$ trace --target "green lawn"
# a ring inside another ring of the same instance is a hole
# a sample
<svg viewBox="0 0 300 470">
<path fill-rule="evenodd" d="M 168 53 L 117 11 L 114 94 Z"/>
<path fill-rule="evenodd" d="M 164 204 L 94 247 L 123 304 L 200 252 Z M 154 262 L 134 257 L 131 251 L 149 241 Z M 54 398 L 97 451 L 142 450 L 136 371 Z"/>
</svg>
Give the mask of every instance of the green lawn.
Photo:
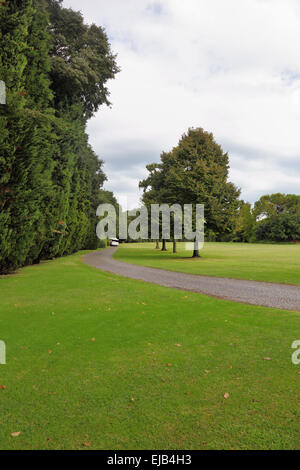
<svg viewBox="0 0 300 470">
<path fill-rule="evenodd" d="M 300 245 L 292 244 L 253 244 L 231 243 L 205 243 L 200 259 L 191 259 L 192 252 L 185 251 L 185 244 L 178 243 L 178 253 L 174 255 L 172 251 L 172 245 L 168 244 L 168 252 L 163 252 L 154 249 L 154 243 L 143 243 L 122 245 L 114 256 L 122 261 L 163 269 L 203 275 L 225 277 L 300 285 Z"/>
<path fill-rule="evenodd" d="M 300 316 L 296 313 L 243 305 L 130 280 L 101 272 L 82 263 L 80 254 L 23 269 L 19 274 L 0 278 L 0 338 L 7 344 L 7 365 L 0 365 L 0 449 L 277 449 L 300 449 L 300 368 L 291 364 L 291 343 L 300 337 Z M 18 438 L 10 435 L 20 431 Z"/>
</svg>

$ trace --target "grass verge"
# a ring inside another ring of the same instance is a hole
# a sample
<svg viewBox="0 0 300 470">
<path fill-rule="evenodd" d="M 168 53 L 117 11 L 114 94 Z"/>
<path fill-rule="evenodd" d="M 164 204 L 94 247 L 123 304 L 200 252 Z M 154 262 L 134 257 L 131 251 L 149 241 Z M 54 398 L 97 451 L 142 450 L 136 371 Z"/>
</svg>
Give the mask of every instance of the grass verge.
<svg viewBox="0 0 300 470">
<path fill-rule="evenodd" d="M 241 279 L 300 285 L 300 245 L 294 244 L 269 244 L 215 243 L 205 243 L 204 248 L 200 253 L 202 258 L 191 259 L 192 252 L 185 251 L 185 244 L 178 242 L 178 254 L 172 254 L 172 244 L 168 244 L 168 252 L 163 252 L 154 249 L 154 243 L 123 244 L 114 256 L 122 261 L 157 268 L 194 274 Z"/>
<path fill-rule="evenodd" d="M 300 413 L 300 368 L 291 364 L 291 343 L 300 336 L 300 316 L 296 313 L 238 304 L 126 279 L 101 272 L 82 263 L 80 254 L 22 269 L 19 274 L 0 278 L 0 337 L 7 345 L 7 365 L 0 365 L 0 449 L 280 449 L 300 449 L 299 417 Z"/>
</svg>

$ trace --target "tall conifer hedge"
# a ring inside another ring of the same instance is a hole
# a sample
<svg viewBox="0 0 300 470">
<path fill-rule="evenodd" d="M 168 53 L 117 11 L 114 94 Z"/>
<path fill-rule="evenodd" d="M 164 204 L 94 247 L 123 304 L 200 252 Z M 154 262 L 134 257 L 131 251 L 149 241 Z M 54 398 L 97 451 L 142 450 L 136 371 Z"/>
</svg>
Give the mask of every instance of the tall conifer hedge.
<svg viewBox="0 0 300 470">
<path fill-rule="evenodd" d="M 103 29 L 94 25 L 90 27 L 84 24 L 81 14 L 62 7 L 60 0 L 11 0 L 0 4 L 0 79 L 6 83 L 7 99 L 6 105 L 0 105 L 0 273 L 9 273 L 21 266 L 68 254 L 80 249 L 91 249 L 97 247 L 95 211 L 101 200 L 101 188 L 106 178 L 102 170 L 102 164 L 89 145 L 85 129 L 87 120 L 103 104 L 108 104 L 109 92 L 104 84 L 118 72 L 115 57 L 111 52 L 107 37 Z"/>
</svg>

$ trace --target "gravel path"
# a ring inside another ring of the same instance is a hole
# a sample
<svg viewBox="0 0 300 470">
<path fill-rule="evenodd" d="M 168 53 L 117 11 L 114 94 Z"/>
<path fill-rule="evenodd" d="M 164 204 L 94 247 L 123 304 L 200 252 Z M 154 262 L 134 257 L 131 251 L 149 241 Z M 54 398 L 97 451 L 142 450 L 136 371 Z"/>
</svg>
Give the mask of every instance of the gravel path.
<svg viewBox="0 0 300 470">
<path fill-rule="evenodd" d="M 300 311 L 300 287 L 296 286 L 262 282 L 212 277 L 182 273 L 140 266 L 117 261 L 112 256 L 118 248 L 109 248 L 102 251 L 89 253 L 83 257 L 83 261 L 87 264 L 101 270 L 130 278 L 149 282 L 163 286 L 189 291 L 202 293 L 211 296 L 228 300 L 250 304 L 289 310 Z"/>
</svg>

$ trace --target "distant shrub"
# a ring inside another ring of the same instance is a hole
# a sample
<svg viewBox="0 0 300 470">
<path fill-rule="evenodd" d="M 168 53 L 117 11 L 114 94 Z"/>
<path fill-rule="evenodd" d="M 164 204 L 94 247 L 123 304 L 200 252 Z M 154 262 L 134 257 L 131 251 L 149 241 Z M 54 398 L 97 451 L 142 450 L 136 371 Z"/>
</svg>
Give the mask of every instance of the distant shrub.
<svg viewBox="0 0 300 470">
<path fill-rule="evenodd" d="M 257 239 L 262 241 L 265 240 L 280 242 L 284 242 L 300 240 L 300 213 L 282 213 L 263 220 L 259 222 L 256 228 L 256 235 Z"/>
</svg>

